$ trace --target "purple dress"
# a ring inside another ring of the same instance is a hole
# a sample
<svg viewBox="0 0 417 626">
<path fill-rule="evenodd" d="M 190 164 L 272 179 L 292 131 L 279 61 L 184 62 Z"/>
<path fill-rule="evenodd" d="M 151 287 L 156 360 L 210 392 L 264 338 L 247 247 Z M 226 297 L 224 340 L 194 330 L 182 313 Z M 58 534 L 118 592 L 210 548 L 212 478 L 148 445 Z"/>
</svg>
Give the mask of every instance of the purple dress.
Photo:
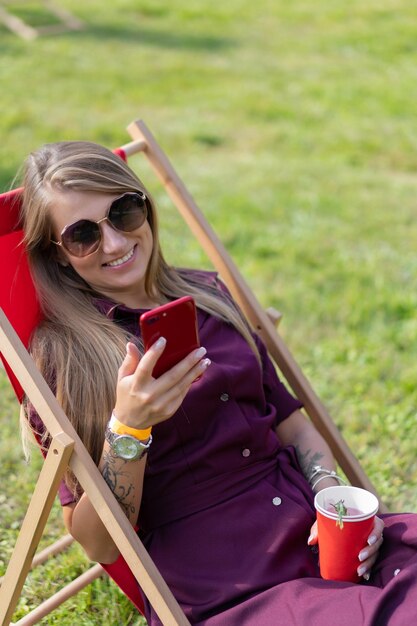
<svg viewBox="0 0 417 626">
<path fill-rule="evenodd" d="M 201 379 L 193 384 L 181 407 L 171 419 L 153 428 L 153 442 L 148 457 L 139 522 L 141 537 L 151 556 L 191 623 L 197 626 L 391 626 L 409 626 L 417 622 L 417 514 L 385 515 L 385 541 L 369 582 L 359 584 L 325 581 L 319 577 L 318 554 L 306 545 L 310 528 L 315 519 L 312 491 L 302 474 L 292 447 L 282 448 L 274 427 L 301 406 L 280 382 L 261 342 L 257 340 L 262 360 L 262 370 L 249 346 L 233 328 L 199 310 L 198 319 L 201 345 L 205 346 L 212 363 Z M 99 308 L 129 331 L 138 334 L 140 311 L 132 311 L 123 306 L 111 308 L 111 303 L 100 301 Z M 149 626 L 162 624 L 145 597 L 146 616 Z M 202 280 L 216 282 L 215 274 L 201 273 Z M 69 502 L 64 489 L 60 489 L 63 503 Z"/>
</svg>

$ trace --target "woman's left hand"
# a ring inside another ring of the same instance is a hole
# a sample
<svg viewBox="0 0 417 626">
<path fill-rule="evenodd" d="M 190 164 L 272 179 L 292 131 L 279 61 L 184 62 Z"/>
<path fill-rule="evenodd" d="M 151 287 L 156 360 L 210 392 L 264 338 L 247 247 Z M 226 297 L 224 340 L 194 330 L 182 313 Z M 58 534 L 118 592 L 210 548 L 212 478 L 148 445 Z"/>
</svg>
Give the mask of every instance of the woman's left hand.
<svg viewBox="0 0 417 626">
<path fill-rule="evenodd" d="M 383 534 L 384 524 L 383 520 L 376 516 L 374 522 L 374 527 L 367 541 L 367 545 L 361 550 L 358 556 L 359 563 L 357 570 L 359 576 L 362 576 L 365 580 L 369 580 L 371 569 L 377 559 L 379 551 L 383 541 Z M 311 546 L 318 544 L 317 522 L 316 520 L 311 528 L 310 535 L 307 544 Z"/>
</svg>

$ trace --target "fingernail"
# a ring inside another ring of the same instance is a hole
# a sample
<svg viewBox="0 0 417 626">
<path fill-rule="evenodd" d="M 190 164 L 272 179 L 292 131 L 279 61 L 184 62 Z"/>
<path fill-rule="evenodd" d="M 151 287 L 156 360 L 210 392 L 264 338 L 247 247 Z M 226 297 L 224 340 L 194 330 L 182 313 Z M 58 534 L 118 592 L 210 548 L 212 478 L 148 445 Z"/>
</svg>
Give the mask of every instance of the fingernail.
<svg viewBox="0 0 417 626">
<path fill-rule="evenodd" d="M 129 356 L 137 357 L 136 356 L 138 348 L 138 347 L 135 343 L 131 342 L 128 342 L 126 346 L 126 354 Z"/>
<path fill-rule="evenodd" d="M 307 544 L 311 544 L 309 543 L 314 539 L 314 535 L 312 534 L 311 534 L 308 539 L 307 542 Z"/>
<path fill-rule="evenodd" d="M 202 358 L 207 352 L 207 350 L 203 347 L 201 347 L 196 351 L 195 356 L 198 358 Z"/>
<path fill-rule="evenodd" d="M 372 545 L 377 542 L 377 537 L 375 535 L 371 535 L 368 539 L 367 543 L 371 546 Z"/>
<path fill-rule="evenodd" d="M 166 345 L 166 339 L 163 337 L 159 337 L 159 338 L 154 344 L 156 349 L 159 349 Z"/>
<path fill-rule="evenodd" d="M 363 561 L 367 559 L 369 555 L 369 554 L 367 550 L 363 550 L 359 553 L 358 557 L 360 561 Z"/>
<path fill-rule="evenodd" d="M 200 365 L 201 369 L 205 370 L 211 364 L 211 360 L 207 358 L 200 363 Z"/>
<path fill-rule="evenodd" d="M 367 569 L 365 566 L 360 566 L 357 570 L 358 575 L 366 577 Z M 368 578 L 369 580 L 369 576 L 368 574 Z"/>
</svg>

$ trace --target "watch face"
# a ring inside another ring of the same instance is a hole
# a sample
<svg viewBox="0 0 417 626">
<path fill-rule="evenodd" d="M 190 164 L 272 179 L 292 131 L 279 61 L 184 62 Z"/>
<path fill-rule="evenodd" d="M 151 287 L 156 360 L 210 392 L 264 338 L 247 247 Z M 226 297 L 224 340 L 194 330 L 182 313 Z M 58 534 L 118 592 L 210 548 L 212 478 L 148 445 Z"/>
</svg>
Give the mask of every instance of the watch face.
<svg viewBox="0 0 417 626">
<path fill-rule="evenodd" d="M 120 436 L 115 439 L 113 443 L 113 449 L 117 456 L 123 459 L 127 460 L 131 460 L 137 458 L 142 448 L 139 441 L 129 436 Z"/>
</svg>

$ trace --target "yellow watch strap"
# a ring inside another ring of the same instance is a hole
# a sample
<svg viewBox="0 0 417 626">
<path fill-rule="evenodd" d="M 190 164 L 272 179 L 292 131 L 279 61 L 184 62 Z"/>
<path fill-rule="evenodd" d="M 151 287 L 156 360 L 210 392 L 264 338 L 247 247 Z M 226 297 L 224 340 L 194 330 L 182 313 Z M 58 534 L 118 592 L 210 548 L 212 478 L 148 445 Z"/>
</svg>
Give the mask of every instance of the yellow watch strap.
<svg viewBox="0 0 417 626">
<path fill-rule="evenodd" d="M 145 441 L 149 439 L 152 430 L 152 426 L 146 429 L 137 429 L 128 426 L 120 422 L 112 412 L 112 414 L 108 426 L 113 433 L 121 435 L 125 434 L 130 435 L 141 441 Z"/>
</svg>

